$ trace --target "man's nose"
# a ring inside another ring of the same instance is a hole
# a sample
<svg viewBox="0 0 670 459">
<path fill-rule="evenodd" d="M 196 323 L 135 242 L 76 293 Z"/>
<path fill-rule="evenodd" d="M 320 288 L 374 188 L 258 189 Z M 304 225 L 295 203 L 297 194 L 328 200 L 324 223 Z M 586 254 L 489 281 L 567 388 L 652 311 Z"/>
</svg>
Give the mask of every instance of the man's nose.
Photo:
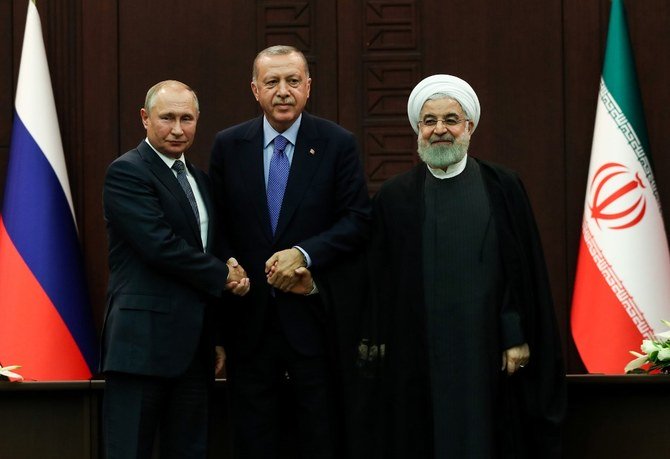
<svg viewBox="0 0 670 459">
<path fill-rule="evenodd" d="M 278 95 L 282 97 L 287 96 L 289 93 L 288 89 L 289 87 L 287 82 L 283 80 L 279 81 L 279 82 L 277 86 L 278 90 Z"/>
<path fill-rule="evenodd" d="M 446 123 L 442 120 L 437 120 L 437 125 L 436 123 L 434 132 L 441 135 L 442 134 L 448 131 Z"/>
<path fill-rule="evenodd" d="M 171 132 L 174 135 L 179 136 L 183 134 L 183 130 L 181 126 L 181 124 L 178 120 L 174 122 L 172 127 Z"/>
</svg>

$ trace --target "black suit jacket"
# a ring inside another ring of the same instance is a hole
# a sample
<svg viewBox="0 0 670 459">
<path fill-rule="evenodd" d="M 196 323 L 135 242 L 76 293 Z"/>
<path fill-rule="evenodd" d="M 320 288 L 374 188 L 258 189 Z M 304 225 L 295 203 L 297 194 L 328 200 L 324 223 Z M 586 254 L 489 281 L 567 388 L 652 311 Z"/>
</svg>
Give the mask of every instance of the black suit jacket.
<svg viewBox="0 0 670 459">
<path fill-rule="evenodd" d="M 183 373 L 193 358 L 201 338 L 207 305 L 216 297 L 222 297 L 229 268 L 223 262 L 204 251 L 199 228 L 187 198 L 173 173 L 144 140 L 139 146 L 118 158 L 108 167 L 103 190 L 104 214 L 108 236 L 110 273 L 106 313 L 102 342 L 102 371 L 118 371 L 135 374 L 171 377 Z M 208 242 L 211 247 L 216 229 L 208 179 L 204 173 L 187 164 L 197 183 L 210 217 Z"/>
<path fill-rule="evenodd" d="M 275 314 L 269 308 L 271 292 L 264 273 L 264 263 L 274 252 L 298 245 L 311 256 L 313 274 L 318 275 L 320 270 L 344 259 L 350 254 L 362 248 L 369 234 L 370 205 L 356 141 L 352 134 L 332 122 L 303 113 L 276 233 L 272 235 L 267 203 L 263 164 L 263 117 L 257 118 L 218 133 L 212 150 L 210 174 L 218 210 L 223 219 L 230 250 L 249 274 L 252 285 L 250 293 L 228 309 L 228 339 L 226 346 L 239 355 L 252 352 L 258 344 L 269 314 Z M 323 331 L 325 312 L 318 295 L 307 297 L 277 292 L 275 297 L 278 319 L 285 334 L 295 349 L 306 355 L 313 355 L 324 350 Z"/>
</svg>

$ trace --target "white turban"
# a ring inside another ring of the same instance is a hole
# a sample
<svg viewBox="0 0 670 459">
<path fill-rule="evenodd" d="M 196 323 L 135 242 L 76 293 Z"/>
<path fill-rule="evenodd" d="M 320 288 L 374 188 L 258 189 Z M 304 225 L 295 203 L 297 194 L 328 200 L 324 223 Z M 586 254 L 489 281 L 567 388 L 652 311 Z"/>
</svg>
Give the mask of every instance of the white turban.
<svg viewBox="0 0 670 459">
<path fill-rule="evenodd" d="M 458 101 L 464 111 L 474 124 L 473 131 L 476 129 L 480 118 L 480 104 L 476 94 L 472 87 L 465 81 L 455 76 L 443 74 L 437 74 L 428 77 L 419 82 L 412 91 L 409 97 L 407 109 L 409 121 L 416 134 L 418 134 L 418 124 L 421 110 L 426 100 L 431 96 L 437 93 L 442 93 Z"/>
</svg>

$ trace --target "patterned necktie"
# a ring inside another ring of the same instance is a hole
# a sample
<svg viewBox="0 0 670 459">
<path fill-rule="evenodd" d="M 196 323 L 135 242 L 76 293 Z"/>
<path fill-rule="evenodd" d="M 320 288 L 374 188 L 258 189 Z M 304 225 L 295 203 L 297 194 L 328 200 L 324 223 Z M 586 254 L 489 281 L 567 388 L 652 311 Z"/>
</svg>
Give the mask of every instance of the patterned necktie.
<svg viewBox="0 0 670 459">
<path fill-rule="evenodd" d="M 273 236 L 275 233 L 281 208 L 290 168 L 290 164 L 285 152 L 285 150 L 288 140 L 284 137 L 280 135 L 274 139 L 274 148 L 272 157 L 270 162 L 267 189 L 267 200 Z"/>
<path fill-rule="evenodd" d="M 189 202 L 191 206 L 197 222 L 199 227 L 200 223 L 200 219 L 195 197 L 192 189 L 187 179 L 185 171 L 185 164 L 180 160 L 176 160 L 173 164 L 171 168 L 177 172 L 177 179 L 179 183 L 184 191 Z"/>
</svg>

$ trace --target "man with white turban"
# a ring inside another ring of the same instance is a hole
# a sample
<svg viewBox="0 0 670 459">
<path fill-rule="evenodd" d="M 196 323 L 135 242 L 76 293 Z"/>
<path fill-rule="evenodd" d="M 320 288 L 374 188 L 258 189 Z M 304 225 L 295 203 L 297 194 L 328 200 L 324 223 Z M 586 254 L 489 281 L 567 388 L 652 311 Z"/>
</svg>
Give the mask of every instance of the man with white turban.
<svg viewBox="0 0 670 459">
<path fill-rule="evenodd" d="M 564 374 L 559 340 L 541 244 L 529 202 L 520 179 L 512 170 L 468 156 L 469 141 L 479 122 L 481 110 L 477 95 L 468 83 L 452 75 L 433 75 L 420 82 L 409 95 L 408 118 L 418 137 L 418 153 L 423 162 L 407 172 L 387 181 L 374 198 L 374 231 L 370 259 L 370 286 L 374 305 L 378 313 L 371 335 L 361 348 L 363 362 L 383 358 L 379 409 L 374 426 L 380 430 L 371 436 L 379 440 L 375 449 L 384 458 L 443 459 L 447 458 L 560 457 L 559 429 L 565 410 Z"/>
</svg>

